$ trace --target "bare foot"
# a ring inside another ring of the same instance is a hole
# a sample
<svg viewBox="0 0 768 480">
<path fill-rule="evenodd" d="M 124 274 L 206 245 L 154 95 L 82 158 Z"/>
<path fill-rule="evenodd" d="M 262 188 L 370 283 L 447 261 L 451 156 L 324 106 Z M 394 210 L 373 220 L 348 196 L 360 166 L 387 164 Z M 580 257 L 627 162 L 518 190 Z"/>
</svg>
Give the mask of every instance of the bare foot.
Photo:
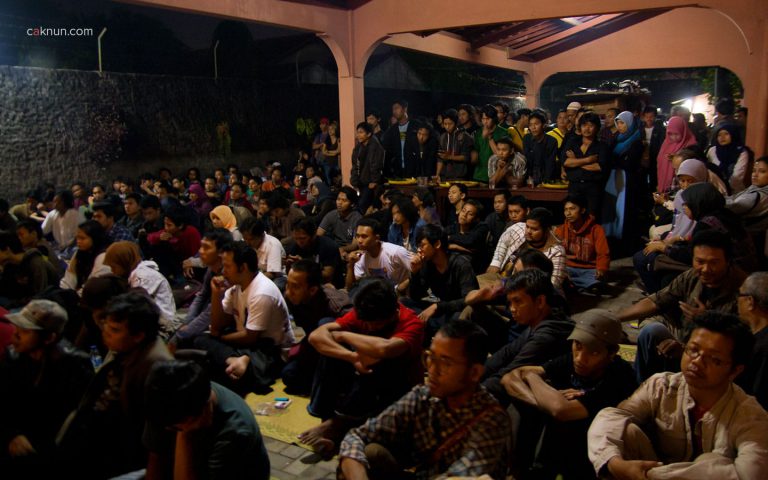
<svg viewBox="0 0 768 480">
<path fill-rule="evenodd" d="M 332 420 L 326 420 L 319 425 L 303 432 L 296 437 L 306 445 L 312 447 L 314 451 L 322 455 L 332 454 L 335 448 L 335 442 L 328 437 L 331 433 L 333 425 Z"/>
<path fill-rule="evenodd" d="M 235 380 L 239 380 L 246 372 L 250 362 L 250 356 L 244 355 L 239 357 L 230 357 L 226 359 L 227 366 L 225 372 L 231 379 Z"/>
</svg>

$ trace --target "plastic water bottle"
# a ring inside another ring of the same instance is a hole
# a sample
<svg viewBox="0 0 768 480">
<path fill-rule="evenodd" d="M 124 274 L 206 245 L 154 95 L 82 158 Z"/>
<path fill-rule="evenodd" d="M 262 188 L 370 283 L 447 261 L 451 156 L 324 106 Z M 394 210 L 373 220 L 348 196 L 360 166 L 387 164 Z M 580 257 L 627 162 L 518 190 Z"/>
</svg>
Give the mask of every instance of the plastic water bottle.
<svg viewBox="0 0 768 480">
<path fill-rule="evenodd" d="M 90 348 L 90 359 L 94 369 L 94 371 L 98 371 L 103 363 L 103 359 L 99 352 L 97 347 L 93 344 Z"/>
</svg>

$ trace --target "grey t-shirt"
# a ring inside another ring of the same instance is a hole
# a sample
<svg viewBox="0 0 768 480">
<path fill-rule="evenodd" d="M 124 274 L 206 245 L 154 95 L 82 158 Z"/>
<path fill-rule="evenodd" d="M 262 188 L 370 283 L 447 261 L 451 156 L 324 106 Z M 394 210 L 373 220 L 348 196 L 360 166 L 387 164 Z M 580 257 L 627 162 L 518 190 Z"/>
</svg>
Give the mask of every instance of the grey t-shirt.
<svg viewBox="0 0 768 480">
<path fill-rule="evenodd" d="M 338 210 L 333 210 L 326 215 L 321 222 L 319 228 L 323 229 L 328 237 L 334 240 L 338 247 L 342 247 L 351 243 L 354 237 L 357 222 L 363 217 L 358 211 L 354 210 L 347 215 L 346 218 L 341 218 Z"/>
</svg>

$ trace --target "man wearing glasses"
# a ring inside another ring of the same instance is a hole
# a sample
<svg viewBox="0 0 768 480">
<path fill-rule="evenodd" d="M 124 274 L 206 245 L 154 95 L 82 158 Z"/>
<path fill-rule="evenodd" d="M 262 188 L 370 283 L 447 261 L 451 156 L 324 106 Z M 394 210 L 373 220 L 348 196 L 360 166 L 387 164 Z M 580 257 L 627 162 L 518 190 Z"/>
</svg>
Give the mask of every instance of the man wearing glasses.
<svg viewBox="0 0 768 480">
<path fill-rule="evenodd" d="M 768 408 L 768 327 L 768 286 L 768 272 L 755 272 L 748 277 L 740 288 L 738 302 L 738 310 L 739 316 L 749 327 L 755 337 L 755 346 L 752 353 L 752 358 L 742 374 L 737 379 L 737 384 L 743 388 L 748 394 L 754 395 L 763 408 Z"/>
<path fill-rule="evenodd" d="M 423 358 L 428 377 L 426 384 L 417 386 L 378 416 L 370 419 L 361 427 L 351 430 L 345 437 L 340 450 L 340 468 L 346 480 L 414 478 L 405 476 L 404 468 L 414 468 L 415 478 L 473 477 L 486 474 L 494 478 L 505 478 L 511 435 L 510 420 L 506 412 L 480 384 L 487 352 L 487 335 L 480 327 L 470 321 L 456 320 L 447 323 L 438 331 Z"/>
<path fill-rule="evenodd" d="M 597 415 L 588 432 L 589 458 L 599 476 L 609 474 L 616 479 L 768 479 L 768 415 L 758 402 L 732 383 L 749 362 L 754 340 L 750 330 L 737 316 L 711 311 L 695 317 L 688 327 L 679 373 L 666 372 L 653 375 L 629 398 L 614 408 L 606 408 Z"/>
</svg>

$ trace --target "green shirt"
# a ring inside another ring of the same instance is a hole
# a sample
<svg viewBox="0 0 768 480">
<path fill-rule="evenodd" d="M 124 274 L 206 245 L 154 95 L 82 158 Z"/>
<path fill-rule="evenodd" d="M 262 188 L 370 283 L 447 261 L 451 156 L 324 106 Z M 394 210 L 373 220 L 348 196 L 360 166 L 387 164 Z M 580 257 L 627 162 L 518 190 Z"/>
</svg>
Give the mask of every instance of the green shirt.
<svg viewBox="0 0 768 480">
<path fill-rule="evenodd" d="M 483 138 L 483 129 L 478 129 L 474 135 L 475 149 L 478 154 L 478 162 L 475 166 L 473 178 L 476 181 L 487 183 L 489 181 L 488 172 L 488 161 L 493 152 L 487 139 Z M 497 125 L 492 133 L 492 137 L 494 141 L 509 137 L 508 132 Z"/>
</svg>

